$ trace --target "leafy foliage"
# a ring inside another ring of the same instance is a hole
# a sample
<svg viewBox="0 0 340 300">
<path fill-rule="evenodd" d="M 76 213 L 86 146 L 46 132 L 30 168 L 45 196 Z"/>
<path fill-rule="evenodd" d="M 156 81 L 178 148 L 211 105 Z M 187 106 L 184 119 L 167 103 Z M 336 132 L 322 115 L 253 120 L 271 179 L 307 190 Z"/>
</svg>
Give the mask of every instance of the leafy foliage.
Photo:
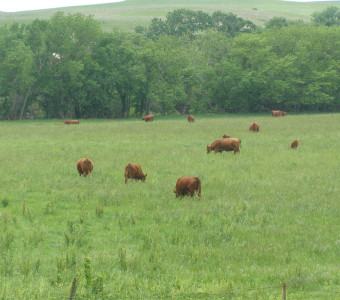
<svg viewBox="0 0 340 300">
<path fill-rule="evenodd" d="M 331 26 L 335 25 L 340 26 L 340 9 L 336 7 L 332 6 L 327 8 L 321 12 L 316 12 L 312 14 L 312 22 L 316 25 L 320 25 Z"/>
<path fill-rule="evenodd" d="M 68 15 L 58 11 L 50 20 L 37 20 L 26 26 L 13 25 L 0 27 L 0 99 L 1 117 L 5 119 L 41 118 L 126 117 L 152 113 L 164 115 L 178 113 L 183 114 L 199 112 L 259 112 L 277 109 L 292 111 L 311 110 L 336 110 L 340 109 L 339 80 L 339 26 L 317 26 L 300 22 L 288 22 L 282 18 L 274 18 L 267 23 L 264 30 L 260 30 L 254 24 L 235 15 L 217 11 L 210 15 L 204 12 L 181 9 L 168 13 L 165 20 L 153 19 L 148 28 L 137 27 L 135 34 L 115 29 L 105 34 L 92 16 L 87 17 L 80 14 Z M 327 18 L 335 18 L 337 11 L 331 8 L 327 13 Z"/>
</svg>

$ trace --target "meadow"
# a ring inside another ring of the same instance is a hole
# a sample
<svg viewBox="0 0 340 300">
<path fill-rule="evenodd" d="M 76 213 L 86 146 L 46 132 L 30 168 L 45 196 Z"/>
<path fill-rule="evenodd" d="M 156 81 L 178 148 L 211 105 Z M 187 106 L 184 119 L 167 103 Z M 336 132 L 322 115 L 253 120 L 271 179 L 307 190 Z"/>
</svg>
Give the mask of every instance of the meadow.
<svg viewBox="0 0 340 300">
<path fill-rule="evenodd" d="M 0 299 L 65 299 L 69 297 L 72 280 L 77 277 L 75 299 L 281 299 L 283 281 L 287 284 L 287 299 L 337 299 L 340 295 L 340 221 L 339 216 L 340 114 L 290 115 L 274 118 L 269 115 L 197 115 L 195 123 L 188 123 L 185 116 L 155 117 L 154 123 L 145 123 L 139 119 L 121 120 L 81 120 L 79 125 L 54 125 L 61 120 L 13 121 L 0 121 Z M 176 198 L 173 192 L 178 176 L 198 176 L 202 182 L 202 196 Z M 206 146 L 225 133 L 242 140 L 240 153 L 224 152 L 220 154 L 206 153 Z M 145 182 L 135 181 L 124 184 L 124 166 L 130 162 L 140 164 L 147 177 Z M 77 161 L 83 157 L 92 158 L 94 169 L 90 178 L 79 177 L 76 167 Z M 248 125 L 255 120 L 261 125 L 258 133 L 248 132 Z M 296 138 L 299 142 L 298 150 L 291 149 L 289 145 Z"/>
<path fill-rule="evenodd" d="M 121 28 L 125 30 L 132 31 L 138 26 L 148 26 L 152 18 L 164 18 L 168 12 L 177 9 L 201 10 L 212 14 L 214 11 L 231 12 L 258 25 L 262 25 L 274 17 L 283 17 L 289 20 L 302 20 L 306 22 L 310 22 L 312 13 L 316 11 L 321 11 L 330 6 L 340 7 L 340 2 L 335 1 L 331 2 L 308 2 L 304 3 L 275 0 L 189 0 L 184 1 L 180 0 L 125 0 L 125 1 L 117 3 L 50 9 L 9 13 L 0 12 L 0 25 L 9 24 L 16 22 L 20 24 L 29 24 L 35 19 L 46 19 L 52 17 L 57 11 L 62 11 L 66 14 L 71 14 L 80 13 L 86 15 L 91 15 L 102 24 L 103 29 L 110 31 L 115 27 Z"/>
</svg>

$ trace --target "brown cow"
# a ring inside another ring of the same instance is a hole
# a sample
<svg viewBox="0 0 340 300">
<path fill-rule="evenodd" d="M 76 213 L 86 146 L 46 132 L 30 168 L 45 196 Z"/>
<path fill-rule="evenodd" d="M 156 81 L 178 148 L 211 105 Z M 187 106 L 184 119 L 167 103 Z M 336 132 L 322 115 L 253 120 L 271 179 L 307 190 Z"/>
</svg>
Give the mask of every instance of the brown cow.
<svg viewBox="0 0 340 300">
<path fill-rule="evenodd" d="M 133 179 L 137 180 L 141 180 L 144 182 L 147 176 L 147 174 L 144 174 L 139 164 L 137 164 L 129 163 L 125 168 L 124 177 L 125 175 L 125 184 L 127 183 L 127 179 L 130 178 L 131 178 L 131 182 Z"/>
<path fill-rule="evenodd" d="M 212 151 L 216 152 L 214 153 L 225 151 L 234 151 L 234 155 L 235 154 L 240 152 L 239 147 L 240 149 L 241 140 L 237 138 L 221 138 L 223 139 L 218 139 L 214 141 L 211 145 L 207 146 L 207 153 L 209 153 Z"/>
<path fill-rule="evenodd" d="M 79 124 L 79 121 L 77 120 L 64 120 L 63 123 L 68 125 L 71 124 Z"/>
<path fill-rule="evenodd" d="M 188 122 L 194 122 L 195 121 L 195 117 L 192 115 L 188 115 L 187 120 L 188 118 Z"/>
<path fill-rule="evenodd" d="M 196 190 L 198 193 L 198 197 L 202 196 L 201 195 L 201 182 L 199 178 L 197 177 L 179 177 L 177 181 L 174 191 L 176 195 L 177 198 L 179 196 L 190 195 L 192 198 Z"/>
<path fill-rule="evenodd" d="M 81 158 L 77 163 L 77 169 L 79 173 L 79 176 L 84 175 L 85 178 L 88 175 L 90 175 L 93 169 L 93 164 L 91 160 L 87 158 Z"/>
<path fill-rule="evenodd" d="M 286 115 L 286 112 L 278 110 L 274 110 L 273 109 L 272 114 L 273 117 L 284 116 Z"/>
<path fill-rule="evenodd" d="M 258 132 L 259 130 L 259 124 L 257 122 L 253 122 L 249 127 L 249 130 L 254 132 Z"/>
<path fill-rule="evenodd" d="M 142 119 L 143 120 L 146 122 L 152 122 L 154 120 L 154 116 L 152 115 L 146 115 L 148 116 L 143 116 Z"/>
<path fill-rule="evenodd" d="M 224 133 L 223 138 L 230 138 L 230 136 L 225 134 Z"/>
<path fill-rule="evenodd" d="M 291 143 L 291 148 L 296 150 L 298 146 L 298 142 L 299 141 L 295 140 Z"/>
</svg>

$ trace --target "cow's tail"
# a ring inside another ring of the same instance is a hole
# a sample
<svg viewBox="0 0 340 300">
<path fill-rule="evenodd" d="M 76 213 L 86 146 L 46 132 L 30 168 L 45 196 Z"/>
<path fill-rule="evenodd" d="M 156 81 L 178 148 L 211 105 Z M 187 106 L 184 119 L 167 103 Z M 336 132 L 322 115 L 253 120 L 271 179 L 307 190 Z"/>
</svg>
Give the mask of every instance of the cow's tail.
<svg viewBox="0 0 340 300">
<path fill-rule="evenodd" d="M 199 178 L 197 177 L 196 176 L 196 181 L 198 188 L 198 197 L 201 197 L 201 182 Z"/>
</svg>

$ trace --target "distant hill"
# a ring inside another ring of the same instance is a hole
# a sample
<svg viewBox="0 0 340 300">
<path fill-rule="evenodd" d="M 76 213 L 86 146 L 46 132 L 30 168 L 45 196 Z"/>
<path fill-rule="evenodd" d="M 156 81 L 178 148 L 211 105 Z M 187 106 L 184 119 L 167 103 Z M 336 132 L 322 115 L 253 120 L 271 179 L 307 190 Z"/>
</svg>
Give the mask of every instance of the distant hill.
<svg viewBox="0 0 340 300">
<path fill-rule="evenodd" d="M 225 12 L 231 12 L 243 18 L 250 20 L 256 24 L 261 25 L 273 17 L 278 16 L 291 20 L 295 20 L 300 19 L 306 22 L 310 22 L 311 14 L 316 11 L 321 11 L 330 6 L 335 6 L 340 8 L 340 2 L 295 2 L 275 0 L 195 0 L 128 0 L 118 3 L 94 5 L 32 11 L 10 13 L 0 12 L 0 26 L 6 24 L 18 23 L 27 24 L 37 18 L 42 19 L 49 18 L 58 11 L 62 11 L 73 14 L 78 12 L 87 15 L 93 15 L 95 19 L 99 20 L 105 30 L 109 30 L 116 26 L 131 31 L 138 25 L 146 26 L 153 17 L 164 18 L 168 12 L 175 9 L 184 8 L 194 10 L 202 10 L 211 13 L 218 10 Z"/>
</svg>

